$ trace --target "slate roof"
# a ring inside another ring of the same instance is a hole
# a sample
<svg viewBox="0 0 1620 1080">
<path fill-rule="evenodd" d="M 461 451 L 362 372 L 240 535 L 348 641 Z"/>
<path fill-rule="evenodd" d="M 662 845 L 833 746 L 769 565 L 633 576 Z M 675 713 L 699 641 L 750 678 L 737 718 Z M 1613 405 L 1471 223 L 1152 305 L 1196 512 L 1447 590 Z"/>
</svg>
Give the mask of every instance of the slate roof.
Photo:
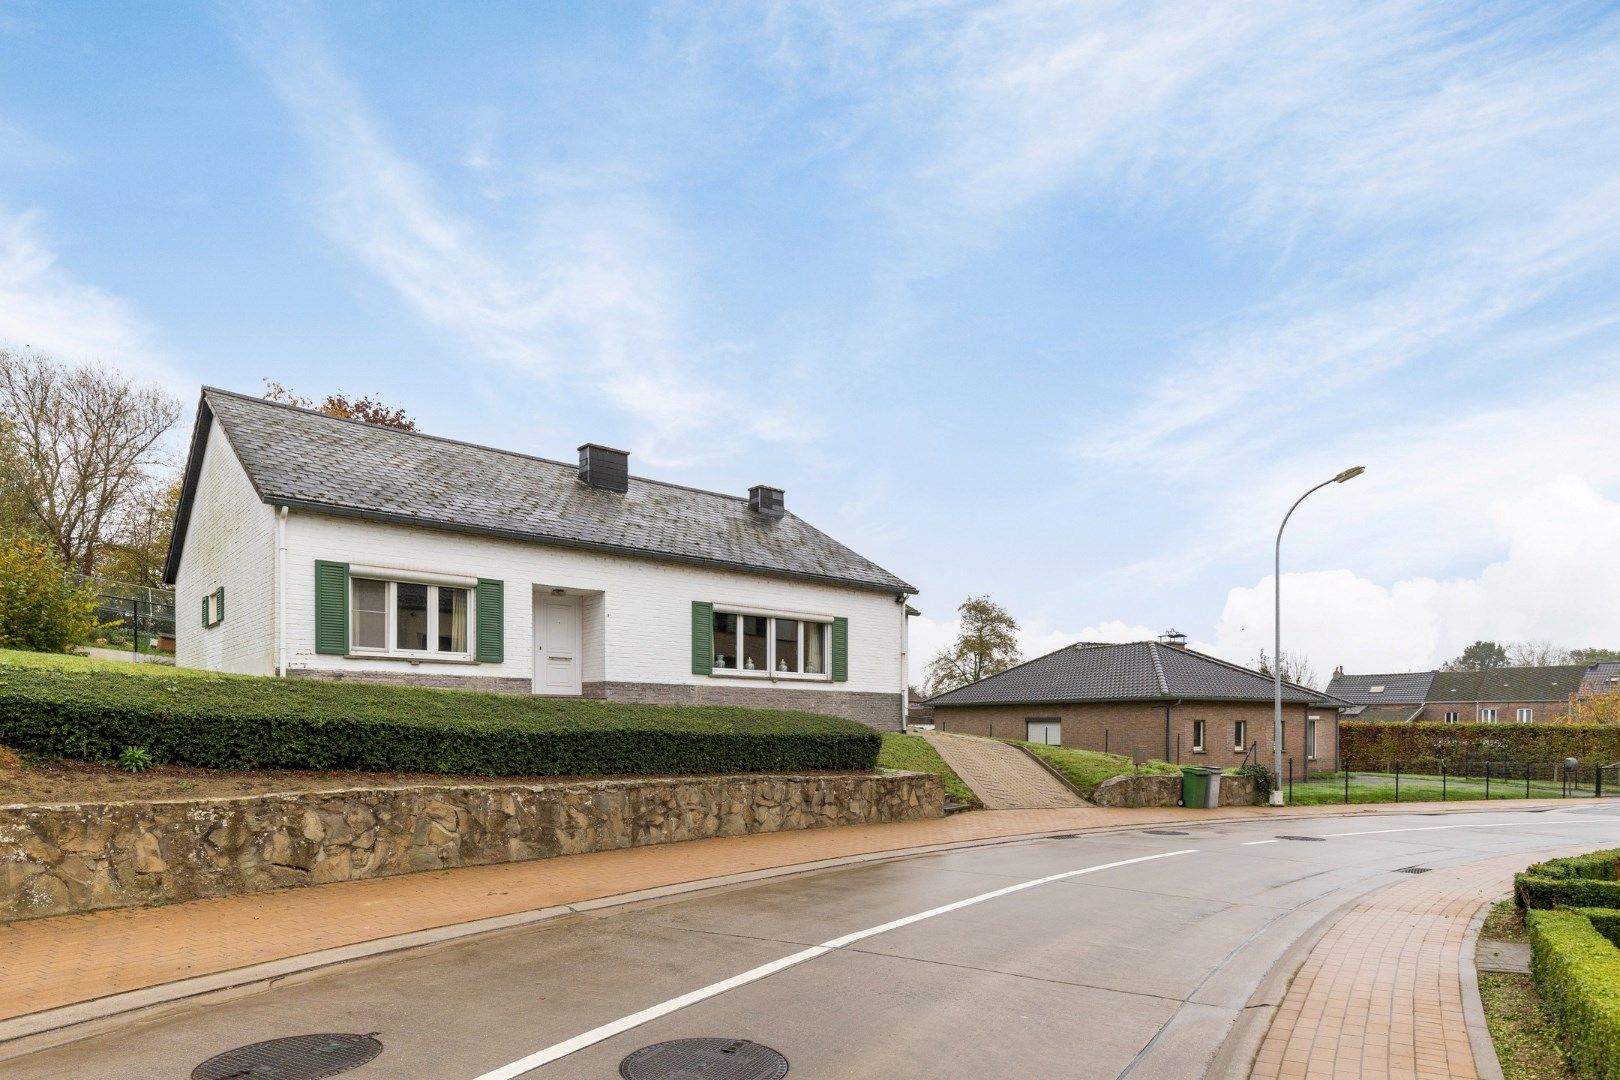
<svg viewBox="0 0 1620 1080">
<path fill-rule="evenodd" d="M 1119 644 L 1082 643 L 1069 646 L 930 700 L 935 707 L 978 705 L 1048 705 L 1070 703 L 1124 701 L 1241 701 L 1270 702 L 1274 697 L 1271 677 L 1195 651 L 1149 641 Z M 1284 683 L 1283 701 L 1336 707 L 1346 703 L 1305 687 Z"/>
<path fill-rule="evenodd" d="M 1600 661 L 1589 668 L 1584 678 L 1586 693 L 1608 693 L 1620 688 L 1620 661 Z"/>
<path fill-rule="evenodd" d="M 1435 673 L 1428 700 L 1434 702 L 1466 702 L 1565 701 L 1571 695 L 1579 692 L 1587 670 L 1586 664 L 1536 667 L 1501 667 L 1459 672 L 1440 671 Z"/>
<path fill-rule="evenodd" d="M 576 465 L 344 419 L 213 388 L 204 388 L 164 580 L 173 583 L 210 422 L 219 421 L 261 500 L 273 505 L 636 556 L 673 560 L 908 594 L 916 589 L 790 513 L 775 518 L 750 510 L 747 499 L 632 476 L 625 494 L 596 489 L 578 479 Z"/>
<path fill-rule="evenodd" d="M 1431 682 L 1436 673 L 1431 671 L 1362 675 L 1336 674 L 1327 685 L 1326 692 L 1357 704 L 1418 704 L 1427 700 Z M 1373 692 L 1372 687 L 1384 687 L 1381 692 Z"/>
<path fill-rule="evenodd" d="M 1415 721 L 1422 711 L 1422 703 L 1408 703 L 1396 705 L 1359 705 L 1346 714 L 1345 718 L 1361 721 L 1381 723 L 1397 723 Z"/>
</svg>

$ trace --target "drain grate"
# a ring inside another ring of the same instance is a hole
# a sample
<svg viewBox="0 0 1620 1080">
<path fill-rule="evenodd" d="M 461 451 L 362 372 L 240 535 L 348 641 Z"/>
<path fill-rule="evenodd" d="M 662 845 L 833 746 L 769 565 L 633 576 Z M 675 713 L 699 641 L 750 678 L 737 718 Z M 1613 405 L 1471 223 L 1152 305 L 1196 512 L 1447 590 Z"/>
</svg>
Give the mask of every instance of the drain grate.
<svg viewBox="0 0 1620 1080">
<path fill-rule="evenodd" d="M 631 1053 L 620 1063 L 619 1074 L 626 1080 L 681 1080 L 700 1077 L 704 1080 L 780 1080 L 788 1074 L 789 1064 L 786 1058 L 771 1048 L 743 1039 L 699 1038 L 656 1043 Z"/>
<path fill-rule="evenodd" d="M 1186 831 L 1162 829 L 1148 829 L 1143 831 L 1148 834 L 1168 836 L 1186 836 L 1190 834 Z"/>
<path fill-rule="evenodd" d="M 1325 842 L 1325 837 L 1298 835 L 1278 835 L 1275 839 L 1283 840 L 1315 842 Z"/>
<path fill-rule="evenodd" d="M 268 1040 L 227 1051 L 205 1061 L 191 1073 L 191 1080 L 320 1080 L 354 1069 L 371 1061 L 381 1053 L 383 1046 L 373 1035 L 345 1034 L 314 1034 Z"/>
<path fill-rule="evenodd" d="M 1410 866 L 1395 870 L 1394 872 L 1408 874 L 1421 874 L 1429 872 L 1434 868 L 1415 866 Z"/>
</svg>

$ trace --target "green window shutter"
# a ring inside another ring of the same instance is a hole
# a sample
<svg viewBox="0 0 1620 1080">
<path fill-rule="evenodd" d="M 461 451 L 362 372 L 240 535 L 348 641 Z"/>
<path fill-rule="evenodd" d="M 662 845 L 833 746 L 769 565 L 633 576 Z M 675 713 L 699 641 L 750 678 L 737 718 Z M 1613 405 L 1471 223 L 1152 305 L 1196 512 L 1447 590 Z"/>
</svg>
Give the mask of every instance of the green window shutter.
<svg viewBox="0 0 1620 1080">
<path fill-rule="evenodd" d="M 694 674 L 709 675 L 713 673 L 713 603 L 693 601 L 692 606 L 692 670 Z"/>
<path fill-rule="evenodd" d="M 215 624 L 223 623 L 225 616 L 225 590 L 223 586 L 216 588 L 215 597 Z"/>
<path fill-rule="evenodd" d="M 316 652 L 320 654 L 341 655 L 348 653 L 349 639 L 349 564 L 316 560 L 315 565 L 315 624 Z"/>
<path fill-rule="evenodd" d="M 504 659 L 504 586 L 501 580 L 479 579 L 476 592 L 476 620 L 477 624 L 475 658 L 482 663 L 501 663 Z"/>
<path fill-rule="evenodd" d="M 832 640 L 831 677 L 833 682 L 843 682 L 848 680 L 848 619 L 843 617 L 835 617 L 832 624 Z"/>
<path fill-rule="evenodd" d="M 206 629 L 210 627 L 210 604 L 211 598 L 209 594 L 204 594 L 202 598 L 201 609 L 201 626 Z"/>
</svg>

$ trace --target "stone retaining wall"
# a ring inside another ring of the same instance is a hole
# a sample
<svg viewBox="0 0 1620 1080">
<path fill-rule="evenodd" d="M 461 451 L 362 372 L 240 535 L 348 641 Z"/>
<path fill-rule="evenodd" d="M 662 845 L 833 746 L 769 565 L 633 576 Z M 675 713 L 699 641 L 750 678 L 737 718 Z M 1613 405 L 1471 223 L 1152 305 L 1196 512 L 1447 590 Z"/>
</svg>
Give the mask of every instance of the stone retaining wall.
<svg viewBox="0 0 1620 1080">
<path fill-rule="evenodd" d="M 500 863 L 720 836 L 941 817 L 944 789 L 937 776 L 881 771 L 855 774 L 739 775 L 524 785 L 376 788 L 209 799 L 0 807 L 0 920 L 251 892 L 281 887 L 370 878 L 459 866 Z"/>
<path fill-rule="evenodd" d="M 1118 776 L 1106 780 L 1095 789 L 1090 800 L 1099 806 L 1110 807 L 1155 807 L 1176 806 L 1180 795 L 1182 777 L 1178 774 L 1152 774 L 1137 776 Z M 1226 774 L 1220 778 L 1219 802 L 1221 806 L 1253 805 L 1255 801 L 1255 781 L 1252 777 Z"/>
</svg>

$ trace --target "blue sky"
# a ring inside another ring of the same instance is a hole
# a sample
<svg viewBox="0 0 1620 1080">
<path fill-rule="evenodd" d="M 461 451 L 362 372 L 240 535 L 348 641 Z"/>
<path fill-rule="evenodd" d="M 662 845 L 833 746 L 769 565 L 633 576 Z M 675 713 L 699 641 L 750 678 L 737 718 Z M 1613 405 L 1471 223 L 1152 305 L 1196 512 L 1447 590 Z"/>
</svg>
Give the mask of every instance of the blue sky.
<svg viewBox="0 0 1620 1080">
<path fill-rule="evenodd" d="M 737 492 L 758 481 L 786 487 L 791 508 L 920 586 L 919 654 L 948 638 L 952 608 L 967 594 L 988 592 L 1020 617 L 1031 654 L 1077 638 L 1130 638 L 1175 625 L 1209 649 L 1245 661 L 1268 639 L 1271 533 L 1295 494 L 1352 463 L 1368 475 L 1316 495 L 1289 526 L 1288 640 L 1322 670 L 1423 667 L 1481 636 L 1620 646 L 1620 589 L 1591 587 L 1620 566 L 1620 10 L 1600 4 L 947 3 L 112 5 L 0 1 L 0 343 L 108 365 L 170 385 L 190 402 L 203 382 L 254 392 L 270 376 L 306 394 L 375 393 L 409 410 L 428 431 L 566 459 L 586 439 L 629 447 L 638 473 Z"/>
</svg>

